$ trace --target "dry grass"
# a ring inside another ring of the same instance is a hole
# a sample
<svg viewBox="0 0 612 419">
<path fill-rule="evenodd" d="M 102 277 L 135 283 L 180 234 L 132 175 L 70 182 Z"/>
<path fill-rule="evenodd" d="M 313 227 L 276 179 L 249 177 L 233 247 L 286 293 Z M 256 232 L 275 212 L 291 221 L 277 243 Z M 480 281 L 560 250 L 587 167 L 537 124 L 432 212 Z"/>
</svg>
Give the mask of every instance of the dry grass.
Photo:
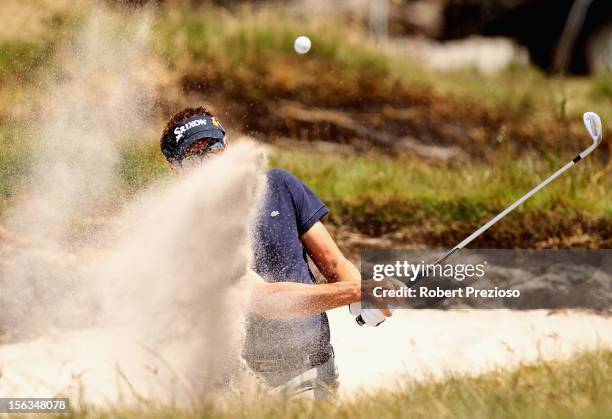
<svg viewBox="0 0 612 419">
<path fill-rule="evenodd" d="M 335 406 L 327 404 L 301 401 L 277 401 L 269 399 L 250 404 L 234 401 L 224 408 L 207 407 L 194 411 L 157 407 L 148 405 L 135 409 L 87 409 L 83 411 L 75 411 L 68 417 L 83 418 L 116 417 L 121 418 L 137 417 L 150 418 L 308 418 L 378 418 L 382 419 L 411 418 L 468 418 L 472 419 L 505 418 L 523 419 L 528 418 L 608 418 L 612 413 L 612 352 L 601 351 L 581 354 L 568 361 L 545 362 L 533 365 L 525 365 L 509 371 L 501 370 L 475 377 L 455 376 L 440 381 L 416 382 L 406 382 L 398 385 L 395 389 L 358 397 Z"/>
</svg>

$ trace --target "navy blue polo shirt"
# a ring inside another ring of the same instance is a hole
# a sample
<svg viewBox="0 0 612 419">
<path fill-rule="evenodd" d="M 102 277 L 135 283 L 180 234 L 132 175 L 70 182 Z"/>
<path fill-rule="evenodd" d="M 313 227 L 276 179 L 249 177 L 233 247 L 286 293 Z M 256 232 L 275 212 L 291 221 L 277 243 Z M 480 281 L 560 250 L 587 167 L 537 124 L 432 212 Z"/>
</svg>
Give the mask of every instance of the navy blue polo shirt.
<svg viewBox="0 0 612 419">
<path fill-rule="evenodd" d="M 285 170 L 272 170 L 267 173 L 267 184 L 266 195 L 253 230 L 253 269 L 267 282 L 294 282 L 315 285 L 314 277 L 308 265 L 306 251 L 299 237 L 328 213 L 328 209 L 315 194 L 303 182 Z M 281 358 L 286 355 L 293 356 L 297 354 L 311 355 L 329 351 L 330 336 L 328 319 L 325 313 L 309 316 L 287 319 L 268 319 L 252 313 L 247 318 L 246 339 L 243 355 L 246 359 L 258 359 Z"/>
</svg>

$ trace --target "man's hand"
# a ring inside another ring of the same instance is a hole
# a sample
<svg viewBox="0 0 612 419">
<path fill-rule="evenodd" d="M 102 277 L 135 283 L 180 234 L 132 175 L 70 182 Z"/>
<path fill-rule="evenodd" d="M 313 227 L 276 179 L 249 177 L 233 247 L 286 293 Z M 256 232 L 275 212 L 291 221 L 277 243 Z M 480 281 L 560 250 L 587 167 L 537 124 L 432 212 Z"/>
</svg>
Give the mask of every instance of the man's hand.
<svg viewBox="0 0 612 419">
<path fill-rule="evenodd" d="M 358 284 L 361 289 L 361 275 L 359 271 L 342 253 L 332 238 L 327 230 L 321 222 L 317 222 L 313 227 L 300 237 L 309 255 L 319 270 L 330 283 L 337 282 L 352 282 Z M 375 299 L 379 301 L 371 302 L 381 310 L 385 316 L 389 317 L 393 314 L 387 307 L 390 305 L 399 305 L 398 300 L 387 301 L 387 304 L 381 304 L 380 299 Z M 377 286 L 387 287 L 389 289 L 397 289 L 398 285 L 390 282 L 390 280 L 381 286 L 379 281 Z M 361 290 L 361 296 L 368 294 L 372 296 L 371 292 Z"/>
<path fill-rule="evenodd" d="M 361 301 L 366 303 L 371 307 L 375 307 L 381 310 L 386 317 L 390 317 L 392 313 L 388 307 L 398 307 L 402 305 L 403 301 L 402 297 L 376 297 L 374 294 L 374 288 L 380 288 L 383 290 L 391 290 L 396 291 L 401 289 L 405 285 L 401 282 L 393 278 L 385 278 L 380 281 L 366 280 L 368 281 L 362 281 L 361 292 Z M 376 293 L 381 294 L 380 290 Z"/>
</svg>

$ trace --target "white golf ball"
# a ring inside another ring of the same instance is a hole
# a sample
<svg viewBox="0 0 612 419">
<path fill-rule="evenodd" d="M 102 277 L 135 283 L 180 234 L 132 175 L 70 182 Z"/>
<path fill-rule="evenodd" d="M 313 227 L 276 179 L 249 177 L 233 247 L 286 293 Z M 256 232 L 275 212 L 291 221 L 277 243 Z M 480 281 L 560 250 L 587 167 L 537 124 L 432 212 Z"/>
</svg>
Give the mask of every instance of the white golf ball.
<svg viewBox="0 0 612 419">
<path fill-rule="evenodd" d="M 310 50 L 311 46 L 311 41 L 308 37 L 304 36 L 300 36 L 295 40 L 294 44 L 294 48 L 297 53 L 301 54 L 305 54 Z"/>
</svg>

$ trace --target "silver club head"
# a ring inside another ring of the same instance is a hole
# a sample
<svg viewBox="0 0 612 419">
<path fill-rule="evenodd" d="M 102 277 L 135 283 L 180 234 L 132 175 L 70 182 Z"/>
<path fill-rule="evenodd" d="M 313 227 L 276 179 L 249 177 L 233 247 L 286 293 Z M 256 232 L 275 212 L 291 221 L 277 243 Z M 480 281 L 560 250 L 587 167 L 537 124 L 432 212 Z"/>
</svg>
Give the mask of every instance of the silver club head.
<svg viewBox="0 0 612 419">
<path fill-rule="evenodd" d="M 600 117 L 596 113 L 592 112 L 586 112 L 583 117 L 584 123 L 587 129 L 593 140 L 595 145 L 597 145 L 602 141 L 603 135 L 603 130 L 602 123 Z"/>
</svg>

